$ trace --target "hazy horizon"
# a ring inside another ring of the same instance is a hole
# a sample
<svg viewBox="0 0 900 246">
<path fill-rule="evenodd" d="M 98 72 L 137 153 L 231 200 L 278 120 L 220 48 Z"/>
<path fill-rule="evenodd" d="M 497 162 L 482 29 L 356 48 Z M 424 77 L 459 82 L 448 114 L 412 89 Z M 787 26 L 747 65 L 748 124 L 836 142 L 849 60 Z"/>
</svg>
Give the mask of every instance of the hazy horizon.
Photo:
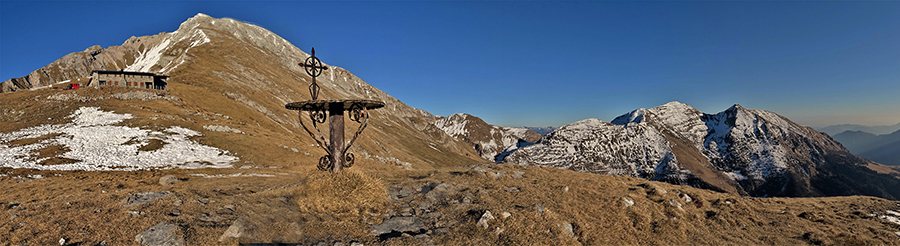
<svg viewBox="0 0 900 246">
<path fill-rule="evenodd" d="M 466 113 L 483 118 L 488 123 L 506 126 L 558 126 L 593 117 L 605 121 L 639 108 L 651 108 L 676 100 L 711 114 L 721 112 L 734 104 L 775 112 L 803 125 L 819 128 L 836 124 L 893 125 L 900 122 L 900 45 L 900 2 L 454 2 L 105 2 L 99 10 L 96 2 L 35 2 L 1 1 L 0 15 L 0 80 L 24 76 L 66 55 L 96 45 L 105 47 L 122 44 L 127 38 L 175 31 L 180 23 L 200 12 L 216 18 L 226 17 L 258 25 L 275 33 L 307 52 L 313 45 L 324 63 L 345 68 L 364 80 L 409 105 L 439 115 Z"/>
</svg>

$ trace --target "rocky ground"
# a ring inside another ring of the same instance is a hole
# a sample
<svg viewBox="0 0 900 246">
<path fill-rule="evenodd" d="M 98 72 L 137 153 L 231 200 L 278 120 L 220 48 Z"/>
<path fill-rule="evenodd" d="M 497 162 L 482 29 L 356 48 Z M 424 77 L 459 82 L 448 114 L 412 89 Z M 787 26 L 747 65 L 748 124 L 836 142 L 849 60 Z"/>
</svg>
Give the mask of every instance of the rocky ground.
<svg viewBox="0 0 900 246">
<path fill-rule="evenodd" d="M 829 245 L 836 244 L 900 245 L 900 202 L 870 197 L 790 198 L 751 198 L 634 178 L 588 174 L 559 169 L 498 164 L 486 164 L 427 171 L 413 171 L 377 168 L 380 164 L 369 160 L 339 175 L 299 167 L 226 170 L 188 170 L 180 169 L 130 172 L 40 171 L 21 169 L 0 169 L 0 185 L 5 192 L 0 197 L 0 217 L 9 219 L 0 223 L 0 241 L 10 245 L 221 245 L 272 243 L 304 245 L 496 245 L 725 244 Z"/>
</svg>

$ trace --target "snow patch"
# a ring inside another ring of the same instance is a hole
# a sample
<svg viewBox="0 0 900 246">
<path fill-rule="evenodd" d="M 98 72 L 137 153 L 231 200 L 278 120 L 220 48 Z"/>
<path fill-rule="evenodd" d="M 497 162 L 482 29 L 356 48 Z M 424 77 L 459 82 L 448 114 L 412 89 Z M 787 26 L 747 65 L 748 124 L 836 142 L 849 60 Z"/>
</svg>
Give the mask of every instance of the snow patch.
<svg viewBox="0 0 900 246">
<path fill-rule="evenodd" d="M 871 214 L 871 216 L 887 220 L 887 221 L 900 225 L 900 213 L 890 210 L 886 210 L 886 214 L 874 213 L 876 214 Z"/>
<path fill-rule="evenodd" d="M 141 52 L 138 58 L 132 65 L 128 66 L 125 70 L 131 71 L 150 72 L 149 70 L 155 65 L 157 64 L 161 57 L 163 51 L 169 47 L 170 40 L 167 38 L 159 44 L 155 46 L 149 50 Z"/>
<path fill-rule="evenodd" d="M 724 172 L 725 175 L 729 177 L 733 180 L 738 181 L 742 181 L 747 179 L 747 177 L 741 174 L 739 170 L 736 170 L 732 172 Z"/>
<path fill-rule="evenodd" d="M 117 170 L 124 171 L 143 170 L 159 168 L 226 168 L 239 159 L 225 151 L 190 140 L 191 137 L 202 136 L 199 132 L 177 126 L 170 127 L 162 131 L 115 125 L 126 119 L 135 118 L 131 115 L 102 111 L 97 107 L 82 107 L 66 118 L 72 118 L 72 123 L 36 126 L 9 133 L 0 133 L 0 140 L 6 147 L 0 149 L 0 167 L 23 168 L 46 170 L 76 170 L 99 171 Z M 56 165 L 46 165 L 38 164 L 52 157 L 40 157 L 36 151 L 47 147 L 66 149 L 70 151 L 54 156 L 75 161 Z M 18 146 L 8 146 L 10 142 L 17 140 L 48 137 L 35 143 Z M 151 144 L 154 141 L 162 146 L 154 150 L 145 151 L 140 149 Z"/>
</svg>

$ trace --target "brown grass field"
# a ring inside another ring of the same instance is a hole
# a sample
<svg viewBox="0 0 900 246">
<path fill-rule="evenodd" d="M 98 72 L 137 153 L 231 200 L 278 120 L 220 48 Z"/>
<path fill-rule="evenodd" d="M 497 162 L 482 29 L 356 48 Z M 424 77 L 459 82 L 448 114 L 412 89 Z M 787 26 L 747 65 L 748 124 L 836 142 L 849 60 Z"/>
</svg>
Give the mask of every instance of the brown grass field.
<svg viewBox="0 0 900 246">
<path fill-rule="evenodd" d="M 313 140 L 284 133 L 281 127 L 234 108 L 245 107 L 223 98 L 200 98 L 191 85 L 171 84 L 184 101 L 103 99 L 83 102 L 44 100 L 52 93 L 74 93 L 89 98 L 142 89 L 110 88 L 59 92 L 55 90 L 26 91 L 0 95 L 0 133 L 37 125 L 66 123 L 65 117 L 81 106 L 97 106 L 104 110 L 136 115 L 121 124 L 159 130 L 175 124 L 204 133 L 194 141 L 233 152 L 242 159 L 227 169 L 168 169 L 127 172 L 49 171 L 0 167 L 0 245 L 57 245 L 61 238 L 74 245 L 138 245 L 134 236 L 161 222 L 179 225 L 178 234 L 189 245 L 235 245 L 241 243 L 345 243 L 357 242 L 371 245 L 641 245 L 900 245 L 900 226 L 872 215 L 900 209 L 899 202 L 864 196 L 808 198 L 755 198 L 633 178 L 580 173 L 568 170 L 489 163 L 478 164 L 476 159 L 415 150 L 436 163 L 414 163 L 412 171 L 358 156 L 356 165 L 337 175 L 316 170 L 315 163 L 324 152 L 310 146 Z M 429 229 L 422 235 L 401 235 L 384 240 L 370 233 L 369 228 L 403 212 L 421 218 Z M 147 204 L 125 207 L 122 202 L 136 192 L 174 192 Z M 427 184 L 448 184 L 446 192 L 435 201 L 418 190 Z M 221 236 L 237 219 L 246 223 L 245 236 L 220 240 Z M 202 131 L 204 125 L 215 124 L 241 129 L 247 134 Z M 477 168 L 510 174 L 523 171 L 521 179 L 508 176 L 496 178 L 473 171 Z M 389 193 L 402 187 L 415 191 L 408 199 L 397 199 Z M 486 210 L 495 216 L 486 229 L 475 224 Z M 215 113 L 195 105 L 203 99 L 221 105 Z M 180 180 L 170 187 L 158 184 L 161 177 L 174 174 Z M 68 150 L 57 148 L 42 150 L 48 157 Z M 679 198 L 680 192 L 693 198 L 690 203 Z M 632 198 L 634 205 L 625 207 L 624 197 Z M 572 237 L 562 227 L 567 223 L 572 226 Z M 426 214 L 408 208 L 428 207 Z M 360 145 L 375 148 L 371 139 Z M 683 208 L 673 206 L 670 200 L 678 201 Z M 888 167 L 879 167 L 885 172 L 896 171 Z M 7 145 L 27 144 L 32 139 Z M 298 153 L 281 146 L 297 147 Z M 546 208 L 540 214 L 535 205 Z M 506 211 L 510 217 L 499 216 Z"/>
</svg>

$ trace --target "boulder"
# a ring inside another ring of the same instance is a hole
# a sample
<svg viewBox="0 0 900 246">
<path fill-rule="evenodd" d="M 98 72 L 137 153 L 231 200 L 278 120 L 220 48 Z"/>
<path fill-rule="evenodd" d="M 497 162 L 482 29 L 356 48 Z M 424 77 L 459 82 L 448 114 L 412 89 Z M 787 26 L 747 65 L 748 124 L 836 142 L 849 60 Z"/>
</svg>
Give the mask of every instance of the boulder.
<svg viewBox="0 0 900 246">
<path fill-rule="evenodd" d="M 488 222 L 491 220 L 495 219 L 492 215 L 490 211 L 485 211 L 485 212 L 481 217 L 477 223 L 476 225 L 480 226 L 486 229 L 489 227 Z"/>
<path fill-rule="evenodd" d="M 123 201 L 122 206 L 129 207 L 141 204 L 146 204 L 151 202 L 156 199 L 161 198 L 167 195 L 172 194 L 172 192 L 163 191 L 165 192 L 146 192 L 135 194 L 127 198 Z"/>
<path fill-rule="evenodd" d="M 629 207 L 635 204 L 634 200 L 632 198 L 625 196 L 627 197 L 623 197 L 623 203 L 625 207 Z"/>
<path fill-rule="evenodd" d="M 376 236 L 380 236 L 394 232 L 405 233 L 418 233 L 426 228 L 422 221 L 414 217 L 393 217 L 389 219 L 384 221 L 381 224 L 370 227 L 370 231 Z"/>
<path fill-rule="evenodd" d="M 162 177 L 161 177 L 159 181 L 159 184 L 165 186 L 169 186 L 173 185 L 179 181 L 180 181 L 176 176 L 172 175 L 166 175 Z"/>
<path fill-rule="evenodd" d="M 163 246 L 181 246 L 185 245 L 184 239 L 180 236 L 178 234 L 179 227 L 175 225 L 162 222 L 135 236 L 135 240 L 142 245 Z"/>
</svg>

